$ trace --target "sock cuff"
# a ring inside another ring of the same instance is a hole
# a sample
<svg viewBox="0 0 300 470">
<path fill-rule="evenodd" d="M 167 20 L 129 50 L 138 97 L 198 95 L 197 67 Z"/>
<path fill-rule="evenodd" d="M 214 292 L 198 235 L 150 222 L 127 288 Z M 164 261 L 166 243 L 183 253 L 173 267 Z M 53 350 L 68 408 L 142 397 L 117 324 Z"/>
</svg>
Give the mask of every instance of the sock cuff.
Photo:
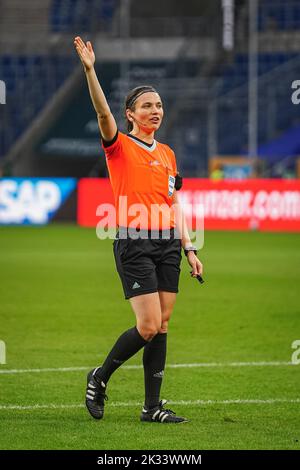
<svg viewBox="0 0 300 470">
<path fill-rule="evenodd" d="M 166 341 L 167 337 L 167 333 L 159 333 L 152 339 L 151 343 L 160 343 Z"/>
<path fill-rule="evenodd" d="M 149 343 L 148 342 L 148 341 L 143 338 L 139 332 L 136 326 L 135 327 L 131 329 L 133 333 L 137 339 L 138 341 L 139 339 L 141 343 L 141 347 Z"/>
</svg>

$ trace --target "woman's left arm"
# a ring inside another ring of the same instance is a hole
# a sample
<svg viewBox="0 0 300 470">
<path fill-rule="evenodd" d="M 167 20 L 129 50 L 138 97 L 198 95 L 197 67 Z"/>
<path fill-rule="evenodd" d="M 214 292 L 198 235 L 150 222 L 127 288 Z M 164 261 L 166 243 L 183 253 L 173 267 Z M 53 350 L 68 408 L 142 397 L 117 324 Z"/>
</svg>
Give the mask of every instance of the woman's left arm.
<svg viewBox="0 0 300 470">
<path fill-rule="evenodd" d="M 180 235 L 182 248 L 185 249 L 192 247 L 192 243 L 190 239 L 185 217 L 182 207 L 179 201 L 176 189 L 174 189 L 173 200 L 173 209 L 174 207 L 176 226 Z M 203 274 L 203 266 L 201 262 L 193 251 L 189 251 L 187 254 L 187 259 L 189 263 L 192 268 L 192 277 L 196 277 Z"/>
</svg>

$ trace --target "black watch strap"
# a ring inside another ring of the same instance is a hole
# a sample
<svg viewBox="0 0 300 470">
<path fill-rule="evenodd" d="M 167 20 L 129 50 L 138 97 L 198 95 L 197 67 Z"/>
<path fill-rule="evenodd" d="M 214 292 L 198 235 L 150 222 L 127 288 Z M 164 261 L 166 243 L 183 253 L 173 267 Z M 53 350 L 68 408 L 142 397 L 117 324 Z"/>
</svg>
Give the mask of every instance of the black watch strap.
<svg viewBox="0 0 300 470">
<path fill-rule="evenodd" d="M 197 254 L 197 249 L 193 246 L 191 246 L 186 248 L 185 247 L 184 252 L 185 256 L 187 256 L 188 252 L 192 252 L 191 251 L 195 253 L 196 256 Z"/>
</svg>

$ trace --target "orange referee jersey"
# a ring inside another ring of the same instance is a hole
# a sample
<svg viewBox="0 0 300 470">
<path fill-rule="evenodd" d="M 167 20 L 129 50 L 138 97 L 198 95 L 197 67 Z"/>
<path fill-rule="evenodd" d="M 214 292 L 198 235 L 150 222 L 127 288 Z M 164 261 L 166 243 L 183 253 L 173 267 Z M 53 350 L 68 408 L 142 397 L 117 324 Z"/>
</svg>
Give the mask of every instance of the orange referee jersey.
<svg viewBox="0 0 300 470">
<path fill-rule="evenodd" d="M 124 134 L 118 131 L 117 139 L 108 148 L 102 144 L 105 152 L 109 175 L 114 195 L 118 226 L 132 227 L 149 230 L 154 229 L 167 229 L 175 227 L 175 217 L 172 205 L 172 199 L 177 171 L 175 155 L 171 148 L 154 140 L 150 147 L 138 139 Z"/>
</svg>

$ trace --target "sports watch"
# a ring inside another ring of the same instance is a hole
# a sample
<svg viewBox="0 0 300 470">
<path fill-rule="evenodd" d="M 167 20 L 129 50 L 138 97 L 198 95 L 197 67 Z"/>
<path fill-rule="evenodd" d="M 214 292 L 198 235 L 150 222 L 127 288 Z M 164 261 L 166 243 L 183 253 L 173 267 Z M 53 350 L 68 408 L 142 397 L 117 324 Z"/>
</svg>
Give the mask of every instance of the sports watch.
<svg viewBox="0 0 300 470">
<path fill-rule="evenodd" d="M 190 253 L 191 251 L 195 253 L 196 256 L 197 254 L 197 248 L 193 246 L 188 246 L 190 247 L 186 247 L 184 250 L 184 253 L 186 257 L 189 251 Z"/>
</svg>

